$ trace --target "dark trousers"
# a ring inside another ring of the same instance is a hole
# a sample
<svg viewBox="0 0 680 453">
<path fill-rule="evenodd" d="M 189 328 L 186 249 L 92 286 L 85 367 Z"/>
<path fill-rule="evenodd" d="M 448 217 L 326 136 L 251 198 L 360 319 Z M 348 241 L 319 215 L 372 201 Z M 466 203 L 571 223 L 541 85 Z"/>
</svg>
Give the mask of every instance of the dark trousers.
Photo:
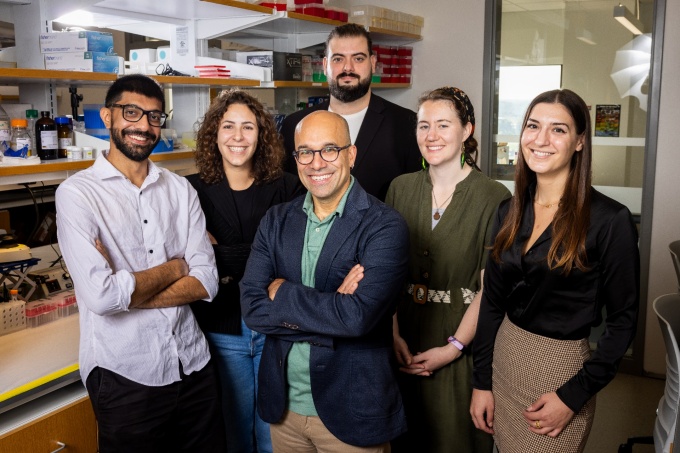
<svg viewBox="0 0 680 453">
<path fill-rule="evenodd" d="M 182 374 L 182 380 L 165 386 L 157 387 L 143 385 L 125 378 L 111 371 L 97 367 L 87 376 L 86 385 L 98 424 L 100 453 L 143 453 L 167 452 L 222 453 L 226 451 L 224 428 L 221 415 L 219 386 L 214 365 L 212 361 L 201 370 L 188 375 Z"/>
</svg>

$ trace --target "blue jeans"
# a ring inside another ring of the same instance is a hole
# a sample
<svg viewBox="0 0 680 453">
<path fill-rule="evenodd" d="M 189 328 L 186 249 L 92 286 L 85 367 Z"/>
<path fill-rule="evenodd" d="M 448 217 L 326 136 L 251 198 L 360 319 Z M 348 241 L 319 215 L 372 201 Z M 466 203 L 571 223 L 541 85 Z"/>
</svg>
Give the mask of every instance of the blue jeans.
<svg viewBox="0 0 680 453">
<path fill-rule="evenodd" d="M 223 413 L 227 438 L 227 448 L 230 453 L 272 453 L 272 448 L 269 425 L 261 420 L 256 410 L 257 383 L 260 360 L 266 335 L 250 330 L 241 319 L 242 335 L 233 335 L 210 332 L 206 333 L 206 337 L 211 345 L 221 384 Z"/>
</svg>

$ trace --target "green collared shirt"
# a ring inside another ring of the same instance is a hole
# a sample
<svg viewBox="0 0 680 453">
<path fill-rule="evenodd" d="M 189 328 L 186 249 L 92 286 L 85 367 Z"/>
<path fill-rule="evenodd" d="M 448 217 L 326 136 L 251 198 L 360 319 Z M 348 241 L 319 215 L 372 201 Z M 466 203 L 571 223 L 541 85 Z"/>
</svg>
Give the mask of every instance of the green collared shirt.
<svg viewBox="0 0 680 453">
<path fill-rule="evenodd" d="M 350 175 L 350 184 L 340 201 L 334 213 L 327 216 L 324 220 L 320 221 L 314 212 L 314 207 L 311 192 L 307 193 L 303 205 L 303 211 L 307 214 L 307 219 L 301 265 L 302 283 L 306 286 L 314 288 L 315 284 L 315 272 L 318 259 L 326 239 L 336 218 L 343 215 L 348 195 L 354 183 L 354 177 Z M 295 342 L 287 357 L 288 409 L 298 414 L 306 416 L 318 416 L 315 408 L 311 391 L 310 366 L 310 345 L 306 342 Z"/>
</svg>

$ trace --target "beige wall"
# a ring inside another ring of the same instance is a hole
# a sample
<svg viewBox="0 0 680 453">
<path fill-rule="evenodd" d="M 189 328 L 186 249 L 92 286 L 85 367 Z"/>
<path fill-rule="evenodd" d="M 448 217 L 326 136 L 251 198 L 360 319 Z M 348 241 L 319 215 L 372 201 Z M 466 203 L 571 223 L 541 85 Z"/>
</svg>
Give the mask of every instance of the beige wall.
<svg viewBox="0 0 680 453">
<path fill-rule="evenodd" d="M 364 0 L 352 0 L 344 3 L 360 5 L 368 3 L 425 17 L 425 24 L 422 41 L 413 44 L 414 54 L 412 90 L 380 90 L 378 94 L 396 103 L 415 110 L 418 97 L 426 91 L 446 85 L 459 87 L 468 94 L 476 110 L 477 115 L 481 115 L 484 42 L 484 18 L 485 9 L 483 0 L 429 0 L 425 2 L 416 2 L 412 0 L 375 0 L 368 2 Z M 481 124 L 475 132 L 477 138 L 481 137 Z"/>
</svg>

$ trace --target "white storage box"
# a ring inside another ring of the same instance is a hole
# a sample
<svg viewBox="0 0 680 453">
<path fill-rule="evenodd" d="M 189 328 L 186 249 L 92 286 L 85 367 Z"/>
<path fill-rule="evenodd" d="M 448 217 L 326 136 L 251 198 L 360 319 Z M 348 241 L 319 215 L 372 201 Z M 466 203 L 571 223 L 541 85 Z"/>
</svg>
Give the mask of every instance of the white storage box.
<svg viewBox="0 0 680 453">
<path fill-rule="evenodd" d="M 156 61 L 156 57 L 157 53 L 156 49 L 148 48 L 143 49 L 138 49 L 130 50 L 129 55 L 129 61 L 133 63 L 152 63 Z"/>
</svg>

